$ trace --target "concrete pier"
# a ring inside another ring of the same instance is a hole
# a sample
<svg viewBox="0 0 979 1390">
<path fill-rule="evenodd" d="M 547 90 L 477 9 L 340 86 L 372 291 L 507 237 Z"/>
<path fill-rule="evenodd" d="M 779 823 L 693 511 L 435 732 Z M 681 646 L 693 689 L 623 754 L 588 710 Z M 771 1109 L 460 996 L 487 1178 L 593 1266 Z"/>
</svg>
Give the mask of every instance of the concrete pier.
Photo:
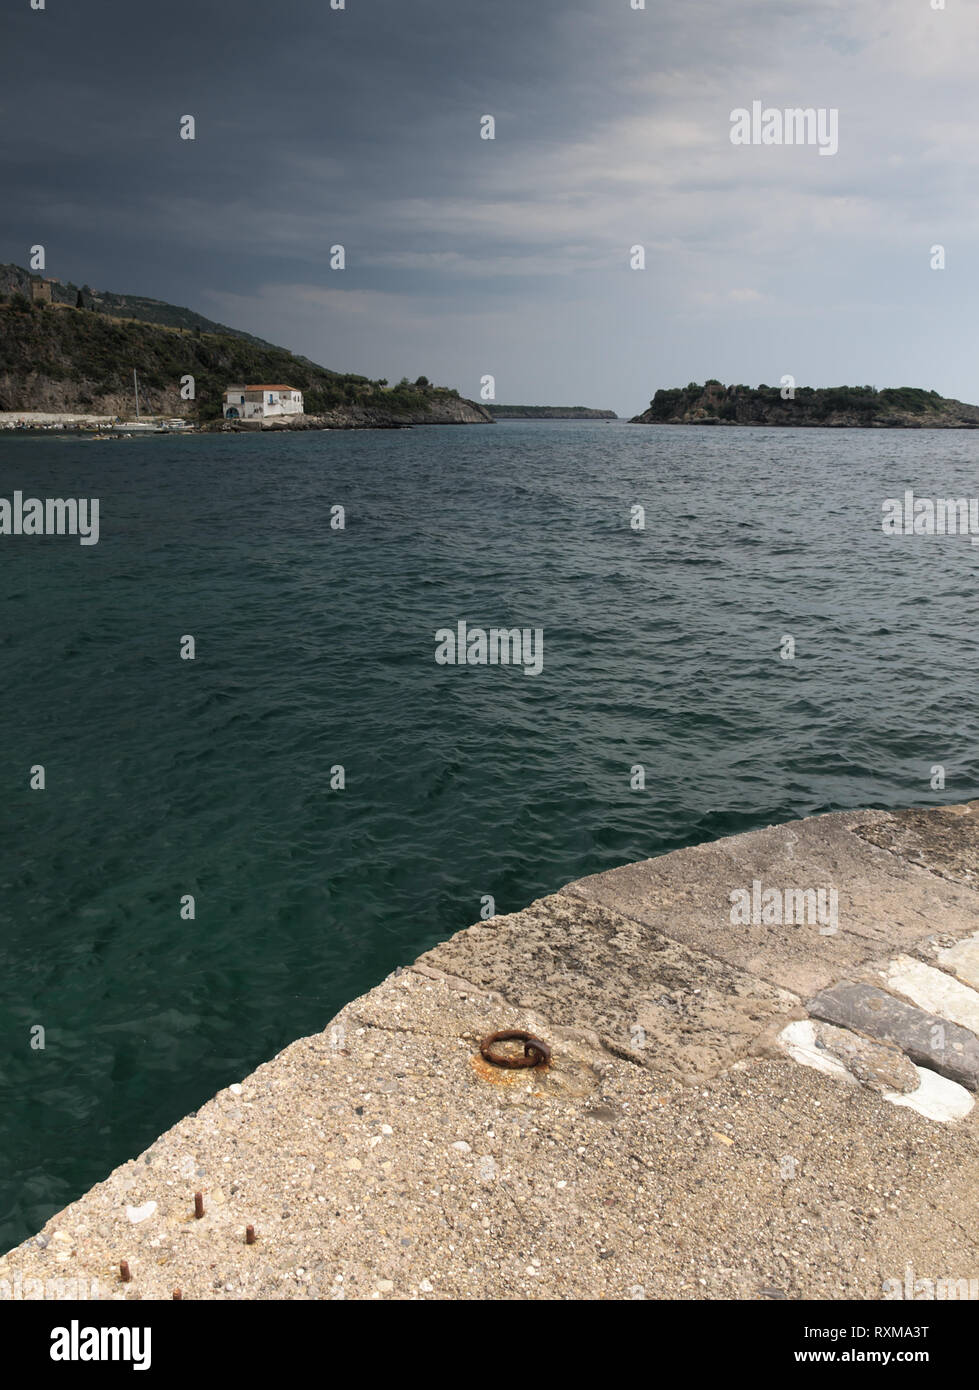
<svg viewBox="0 0 979 1390">
<path fill-rule="evenodd" d="M 346 1006 L 321 1034 L 300 1040 L 180 1122 L 0 1261 L 0 1297 L 170 1298 L 177 1287 L 184 1299 L 672 1299 L 821 1299 L 930 1296 L 979 1296 L 979 1038 L 979 802 L 933 810 L 844 812 L 744 834 L 580 880 L 518 913 L 470 926 Z M 480 1038 L 503 1028 L 526 1029 L 551 1045 L 551 1065 L 520 1070 L 494 1068 L 479 1056 Z"/>
</svg>

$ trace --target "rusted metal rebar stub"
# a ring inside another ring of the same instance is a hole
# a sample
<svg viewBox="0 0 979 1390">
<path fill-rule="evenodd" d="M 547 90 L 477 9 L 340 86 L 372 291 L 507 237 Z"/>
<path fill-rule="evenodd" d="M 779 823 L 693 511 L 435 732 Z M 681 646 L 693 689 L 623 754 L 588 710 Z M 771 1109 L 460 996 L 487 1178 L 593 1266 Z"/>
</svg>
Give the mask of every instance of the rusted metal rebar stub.
<svg viewBox="0 0 979 1390">
<path fill-rule="evenodd" d="M 535 1067 L 549 1063 L 551 1055 L 551 1049 L 547 1043 L 525 1031 L 519 1030 L 502 1030 L 486 1036 L 480 1044 L 480 1052 L 485 1061 L 495 1066 L 513 1069 Z M 493 1051 L 493 1043 L 515 1041 L 524 1043 L 523 1055 L 513 1055 Z"/>
</svg>

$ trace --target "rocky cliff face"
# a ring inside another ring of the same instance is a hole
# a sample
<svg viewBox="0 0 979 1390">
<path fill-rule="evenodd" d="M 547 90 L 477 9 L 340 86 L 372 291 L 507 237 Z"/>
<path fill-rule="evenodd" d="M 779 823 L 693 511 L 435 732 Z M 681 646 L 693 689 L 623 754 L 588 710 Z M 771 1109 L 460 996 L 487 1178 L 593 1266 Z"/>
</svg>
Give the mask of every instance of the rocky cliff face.
<svg viewBox="0 0 979 1390">
<path fill-rule="evenodd" d="M 73 380 L 49 376 L 41 372 L 14 373 L 0 371 L 0 410 L 7 412 L 32 411 L 70 414 L 75 413 L 114 416 L 131 419 L 136 411 L 131 382 L 128 390 L 105 388 L 104 383 L 84 376 Z M 177 384 L 165 389 L 149 387 L 140 381 L 139 397 L 141 414 L 173 417 L 189 415 L 188 402 L 181 401 Z"/>
<path fill-rule="evenodd" d="M 656 392 L 648 410 L 633 418 L 631 423 L 852 428 L 979 428 L 979 408 L 917 388 L 888 388 L 878 391 L 874 387 L 796 388 L 793 399 L 782 399 L 779 387 L 725 386 L 716 381 Z"/>
</svg>

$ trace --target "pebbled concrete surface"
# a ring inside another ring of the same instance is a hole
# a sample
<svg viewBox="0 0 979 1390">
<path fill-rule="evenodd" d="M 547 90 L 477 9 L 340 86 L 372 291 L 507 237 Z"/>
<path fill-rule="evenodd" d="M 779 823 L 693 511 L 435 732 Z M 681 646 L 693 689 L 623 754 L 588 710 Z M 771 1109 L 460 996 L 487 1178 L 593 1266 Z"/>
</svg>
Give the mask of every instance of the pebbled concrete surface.
<svg viewBox="0 0 979 1390">
<path fill-rule="evenodd" d="M 883 962 L 902 953 L 934 965 L 979 925 L 979 896 L 967 878 L 979 841 L 972 813 L 938 813 L 938 827 L 969 825 L 968 837 L 879 812 L 848 813 L 744 835 L 582 881 L 518 913 L 466 929 L 350 1004 L 320 1034 L 300 1040 L 178 1124 L 0 1260 L 0 1293 L 57 1294 L 71 1279 L 96 1282 L 96 1297 L 170 1298 L 309 1298 L 874 1298 L 911 1263 L 918 1277 L 979 1277 L 979 1108 L 945 1125 L 885 1099 L 881 1086 L 912 1086 L 903 1051 L 827 1025 L 806 1024 L 851 1069 L 840 1079 L 794 1062 L 775 1042 L 787 1022 L 807 1019 L 804 998 L 844 977 L 853 961 Z M 775 887 L 837 886 L 841 931 L 822 937 L 815 926 L 730 927 L 729 891 L 756 878 Z M 550 1042 L 554 1057 L 548 1069 L 503 1072 L 481 1061 L 478 1039 L 503 1027 L 524 1027 Z M 940 872 L 901 857 L 901 843 L 923 859 L 934 842 Z M 204 1195 L 205 1216 L 194 1219 L 194 1191 Z M 132 1282 L 118 1281 L 121 1259 L 129 1260 Z M 893 847 L 867 842 L 866 827 Z"/>
<path fill-rule="evenodd" d="M 866 820 L 862 824 L 859 815 L 853 824 L 856 832 L 869 843 L 876 845 L 905 861 L 922 866 L 930 872 L 973 888 L 979 887 L 979 799 L 962 805 L 927 809 L 909 809 Z"/>
<path fill-rule="evenodd" d="M 799 1013 L 798 997 L 740 968 L 679 943 L 644 924 L 568 893 L 557 893 L 516 914 L 495 918 L 454 936 L 419 958 L 415 968 L 428 968 L 497 991 L 511 1003 L 542 1012 L 553 1025 L 590 1030 L 604 1047 L 665 1077 L 674 1077 L 692 1084 L 738 1059 L 765 1029 Z"/>
<path fill-rule="evenodd" d="M 975 890 L 965 885 L 979 840 L 979 816 L 941 815 L 942 834 L 955 832 L 948 844 L 941 837 L 941 875 L 870 841 L 870 835 L 894 845 L 912 833 L 885 812 L 863 811 L 822 816 L 728 838 L 579 880 L 566 890 L 612 908 L 675 939 L 802 996 L 810 996 L 861 963 L 894 948 L 910 950 L 926 935 L 939 930 L 954 939 L 976 930 Z M 817 927 L 732 924 L 730 893 L 737 888 L 748 890 L 756 879 L 766 888 L 837 889 L 839 929 L 834 935 L 820 935 Z M 911 848 L 923 857 L 925 836 L 918 831 Z"/>
</svg>

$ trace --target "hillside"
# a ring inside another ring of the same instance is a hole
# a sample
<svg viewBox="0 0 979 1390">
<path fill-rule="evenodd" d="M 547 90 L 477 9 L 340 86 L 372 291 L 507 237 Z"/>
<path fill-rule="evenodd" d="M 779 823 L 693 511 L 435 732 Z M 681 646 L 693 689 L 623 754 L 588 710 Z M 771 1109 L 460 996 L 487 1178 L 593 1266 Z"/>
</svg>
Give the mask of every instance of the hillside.
<svg viewBox="0 0 979 1390">
<path fill-rule="evenodd" d="M 50 282 L 52 302 L 77 307 L 80 295 L 84 307 L 118 318 L 126 318 L 176 328 L 213 333 L 242 339 L 265 348 L 275 347 L 262 339 L 208 319 L 192 310 L 147 297 L 92 290 L 88 285 L 80 287 L 72 283 L 54 279 Z M 31 280 L 39 278 L 20 266 L 0 263 L 0 296 L 5 298 L 18 293 L 31 298 Z"/>
<path fill-rule="evenodd" d="M 618 419 L 614 411 L 593 409 L 579 406 L 572 407 L 530 406 L 487 404 L 485 408 L 496 419 Z"/>
<path fill-rule="evenodd" d="M 686 387 L 656 391 L 648 409 L 629 422 L 710 425 L 741 425 L 799 427 L 952 428 L 979 428 L 979 407 L 942 397 L 936 392 L 910 387 L 877 389 L 871 386 L 822 388 L 796 387 L 794 399 L 783 400 L 779 388 L 762 385 L 754 389 L 743 385 L 725 386 L 713 379 L 702 385 L 691 383 Z"/>
<path fill-rule="evenodd" d="M 410 423 L 473 423 L 493 420 L 482 407 L 462 399 L 455 390 L 432 386 L 425 377 L 389 388 L 386 382 L 328 370 L 283 349 L 217 325 L 148 323 L 134 316 L 121 317 L 54 297 L 50 304 L 33 304 L 18 291 L 0 295 L 0 412 L 41 411 L 133 416 L 132 373 L 137 369 L 142 413 L 184 417 L 205 424 L 221 420 L 223 392 L 230 383 L 281 382 L 303 390 L 306 416 L 293 421 L 293 427 L 311 427 L 311 417 L 327 416 L 332 426 Z M 180 398 L 181 378 L 193 376 L 196 395 L 193 401 Z M 175 317 L 191 312 L 160 304 Z M 143 299 L 142 306 L 159 303 Z"/>
</svg>

